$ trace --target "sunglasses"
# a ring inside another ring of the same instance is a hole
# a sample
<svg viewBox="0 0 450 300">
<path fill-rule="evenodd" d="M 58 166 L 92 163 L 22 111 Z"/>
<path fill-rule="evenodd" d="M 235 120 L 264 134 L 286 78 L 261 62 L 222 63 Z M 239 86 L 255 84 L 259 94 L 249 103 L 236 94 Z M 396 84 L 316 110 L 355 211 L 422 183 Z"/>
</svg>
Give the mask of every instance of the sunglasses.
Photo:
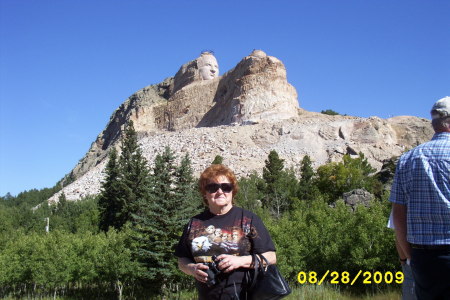
<svg viewBox="0 0 450 300">
<path fill-rule="evenodd" d="M 233 185 L 230 183 L 223 183 L 219 184 L 215 183 L 209 183 L 211 184 L 207 184 L 205 188 L 208 193 L 213 193 L 217 192 L 219 188 L 225 193 L 230 193 L 233 189 Z"/>
</svg>

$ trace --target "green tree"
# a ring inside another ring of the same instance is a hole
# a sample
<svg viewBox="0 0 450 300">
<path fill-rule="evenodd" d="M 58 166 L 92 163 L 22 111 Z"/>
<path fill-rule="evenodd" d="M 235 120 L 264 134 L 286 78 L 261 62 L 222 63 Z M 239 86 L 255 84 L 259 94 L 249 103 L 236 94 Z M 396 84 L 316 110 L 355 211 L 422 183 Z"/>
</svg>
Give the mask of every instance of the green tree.
<svg viewBox="0 0 450 300">
<path fill-rule="evenodd" d="M 239 192 L 236 196 L 235 200 L 239 206 L 254 212 L 258 211 L 262 206 L 262 201 L 265 196 L 265 182 L 256 172 L 252 172 L 248 177 L 244 177 L 239 180 Z"/>
<path fill-rule="evenodd" d="M 106 169 L 106 178 L 102 185 L 102 190 L 99 199 L 100 221 L 100 230 L 107 231 L 110 226 L 119 229 L 127 222 L 132 220 L 132 215 L 139 209 L 138 202 L 143 199 L 147 199 L 150 175 L 150 171 L 146 160 L 138 143 L 137 134 L 134 128 L 132 121 L 129 121 L 124 131 L 120 147 L 121 153 L 118 159 L 116 150 L 112 149 L 109 155 L 109 160 Z"/>
<path fill-rule="evenodd" d="M 133 252 L 134 248 L 130 244 L 129 237 L 131 233 L 129 228 L 125 227 L 119 232 L 111 228 L 102 239 L 104 242 L 104 247 L 102 247 L 102 254 L 97 257 L 101 258 L 97 266 L 100 275 L 99 279 L 103 282 L 107 282 L 112 285 L 117 293 L 119 300 L 123 299 L 124 288 L 138 282 L 140 276 L 144 271 L 142 264 L 141 264 L 133 258 Z"/>
<path fill-rule="evenodd" d="M 298 182 L 293 169 L 288 170 L 284 170 L 284 160 L 279 157 L 278 153 L 273 149 L 269 154 L 268 158 L 265 162 L 265 166 L 263 169 L 263 178 L 265 182 L 265 196 L 263 199 L 263 205 L 271 211 L 271 213 L 279 217 L 284 211 L 288 210 L 291 205 L 296 199 Z"/>
<path fill-rule="evenodd" d="M 4 206 L 0 204 L 0 252 L 1 252 L 3 243 L 1 241 L 2 241 L 1 237 L 3 237 L 6 239 L 16 230 L 14 217 L 15 217 L 16 212 L 14 208 L 8 207 L 4 207 Z"/>
<path fill-rule="evenodd" d="M 202 209 L 203 205 L 200 194 L 197 187 L 197 181 L 193 175 L 192 163 L 189 155 L 185 154 L 175 172 L 175 183 L 174 194 L 175 202 L 179 201 L 182 208 L 180 211 L 180 215 L 183 220 L 185 220 L 191 217 L 193 212 L 199 211 Z"/>
<path fill-rule="evenodd" d="M 150 191 L 148 199 L 140 199 L 139 204 L 139 209 L 134 216 L 134 236 L 139 245 L 137 251 L 138 260 L 146 266 L 146 276 L 151 282 L 155 293 L 159 293 L 162 287 L 177 281 L 180 275 L 177 269 L 177 265 L 173 253 L 173 249 L 177 242 L 184 226 L 195 212 L 200 199 L 193 202 L 193 180 L 189 157 L 185 156 L 178 168 L 175 163 L 176 157 L 170 148 L 166 147 L 162 155 L 158 154 L 155 159 Z"/>
<path fill-rule="evenodd" d="M 119 193 L 120 201 L 123 206 L 117 217 L 116 228 L 120 228 L 128 221 L 132 221 L 132 215 L 139 209 L 138 202 L 148 198 L 148 193 L 150 169 L 149 169 L 147 161 L 143 155 L 137 140 L 137 134 L 134 128 L 132 121 L 129 121 L 124 131 L 124 137 L 121 143 L 121 154 L 119 160 L 119 164 L 120 176 L 119 174 L 120 189 Z"/>
<path fill-rule="evenodd" d="M 77 233 L 94 233 L 92 234 L 98 233 L 99 229 L 99 217 L 100 215 L 98 207 L 98 197 L 91 196 L 80 201 L 74 203 L 75 205 L 79 205 L 79 210 L 77 215 L 73 217 L 74 227 Z"/>
<path fill-rule="evenodd" d="M 322 114 L 333 115 L 339 115 L 339 113 L 331 109 L 326 109 L 328 110 L 322 110 L 321 112 Z"/>
<path fill-rule="evenodd" d="M 390 212 L 383 203 L 376 202 L 370 207 L 358 206 L 354 212 L 347 207 L 342 201 L 338 201 L 335 208 L 329 206 L 327 202 L 320 200 L 316 201 L 299 201 L 291 211 L 285 213 L 279 220 L 263 219 L 277 247 L 277 264 L 286 278 L 295 278 L 300 270 L 313 270 L 319 274 L 325 274 L 327 270 L 334 270 L 340 273 L 346 271 L 352 274 L 357 274 L 359 270 L 368 270 L 372 272 L 390 270 L 395 271 L 397 258 L 394 243 L 392 242 L 393 234 L 386 226 L 387 217 Z M 362 280 L 355 283 L 362 286 Z"/>
<path fill-rule="evenodd" d="M 357 158 L 351 158 L 350 155 L 344 155 L 343 161 L 338 163 L 334 162 L 321 166 L 317 170 L 317 176 L 315 182 L 318 188 L 328 201 L 329 202 L 333 202 L 342 196 L 343 193 L 359 188 L 363 188 L 372 193 L 376 179 L 372 175 L 375 171 L 361 152 Z"/>
<path fill-rule="evenodd" d="M 64 192 L 63 192 L 59 195 L 58 199 L 57 208 L 57 210 L 63 210 L 67 207 L 68 203 L 66 196 Z"/>
<path fill-rule="evenodd" d="M 122 188 L 120 182 L 120 171 L 118 163 L 117 152 L 118 151 L 113 147 L 109 154 L 109 159 L 105 169 L 106 176 L 104 181 L 102 183 L 101 192 L 99 196 L 98 204 L 100 216 L 99 217 L 99 228 L 106 232 L 111 227 L 118 229 L 123 225 L 122 221 L 119 222 L 119 216 L 123 210 L 125 204 L 121 196 Z"/>
<path fill-rule="evenodd" d="M 219 155 L 216 155 L 212 163 L 210 164 L 222 164 L 223 162 L 223 157 Z"/>
<path fill-rule="evenodd" d="M 265 166 L 263 169 L 263 178 L 267 185 L 266 190 L 269 194 L 275 194 L 275 184 L 280 177 L 282 172 L 284 168 L 284 160 L 279 157 L 278 153 L 274 149 L 269 153 L 267 161 L 265 159 Z"/>
<path fill-rule="evenodd" d="M 300 169 L 301 173 L 301 177 L 299 181 L 298 192 L 298 198 L 302 200 L 312 200 L 319 197 L 319 192 L 317 188 L 314 184 L 314 179 L 315 173 L 312 167 L 312 163 L 311 158 L 306 154 L 302 160 Z"/>
</svg>

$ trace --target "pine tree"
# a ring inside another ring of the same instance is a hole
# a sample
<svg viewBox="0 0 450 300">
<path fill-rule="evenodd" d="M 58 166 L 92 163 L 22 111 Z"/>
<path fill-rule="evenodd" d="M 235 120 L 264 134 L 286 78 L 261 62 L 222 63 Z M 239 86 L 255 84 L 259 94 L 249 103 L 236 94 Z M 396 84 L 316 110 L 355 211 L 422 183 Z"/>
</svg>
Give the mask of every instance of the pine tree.
<svg viewBox="0 0 450 300">
<path fill-rule="evenodd" d="M 284 166 L 284 160 L 279 157 L 278 153 L 274 150 L 273 150 L 269 153 L 267 161 L 266 159 L 265 162 L 265 166 L 263 169 L 263 178 L 265 181 L 267 185 L 266 191 L 272 195 L 275 191 L 275 183 L 280 177 L 282 170 L 283 172 Z"/>
<path fill-rule="evenodd" d="M 139 208 L 137 205 L 138 200 L 147 198 L 148 193 L 149 175 L 150 171 L 146 160 L 143 156 L 137 140 L 137 134 L 134 128 L 132 120 L 130 121 L 125 128 L 120 147 L 122 152 L 118 160 L 117 157 L 117 152 L 114 148 L 110 153 L 109 160 L 106 169 L 106 178 L 102 186 L 102 191 L 99 199 L 100 217 L 100 229 L 106 231 L 110 226 L 120 230 L 125 223 L 132 220 L 132 214 L 136 212 Z"/>
<path fill-rule="evenodd" d="M 265 182 L 265 196 L 263 199 L 263 205 L 269 209 L 272 213 L 278 217 L 291 206 L 293 200 L 296 196 L 298 183 L 293 170 L 284 171 L 284 160 L 279 157 L 278 153 L 273 149 L 269 154 L 268 158 L 265 162 L 265 166 L 263 169 L 263 178 Z"/>
<path fill-rule="evenodd" d="M 326 109 L 328 110 L 322 110 L 321 112 L 322 114 L 333 115 L 340 115 L 339 113 L 331 109 Z"/>
<path fill-rule="evenodd" d="M 169 147 L 166 147 L 162 155 L 158 154 L 155 159 L 150 191 L 148 201 L 139 201 L 139 210 L 134 217 L 135 221 L 135 237 L 139 242 L 138 258 L 147 268 L 147 277 L 152 281 L 152 285 L 159 288 L 164 284 L 174 281 L 179 275 L 176 263 L 172 253 L 182 231 L 184 224 L 195 214 L 196 203 L 201 203 L 200 199 L 195 200 L 195 195 L 193 191 L 193 179 L 189 156 L 184 157 L 178 168 L 175 163 L 176 157 Z"/>
<path fill-rule="evenodd" d="M 216 155 L 212 163 L 210 164 L 222 164 L 223 162 L 223 157 L 219 155 Z"/>
<path fill-rule="evenodd" d="M 123 208 L 123 204 L 120 200 L 120 185 L 119 180 L 120 172 L 118 164 L 117 151 L 114 147 L 109 154 L 109 159 L 105 169 L 106 177 L 102 184 L 101 192 L 98 200 L 98 204 L 100 213 L 99 220 L 99 228 L 107 233 L 109 227 L 113 227 L 117 229 L 121 226 L 116 220 Z"/>
<path fill-rule="evenodd" d="M 119 229 L 128 221 L 132 221 L 132 216 L 139 209 L 138 202 L 148 198 L 149 179 L 150 171 L 148 164 L 137 141 L 137 134 L 134 128 L 132 121 L 129 121 L 124 131 L 124 137 L 121 144 L 121 154 L 119 160 L 119 165 L 120 175 L 119 179 L 120 185 L 120 191 L 118 196 L 118 200 L 123 206 L 117 217 L 117 223 Z"/>
<path fill-rule="evenodd" d="M 63 210 L 67 207 L 68 203 L 67 205 L 67 200 L 66 196 L 64 192 L 63 192 L 59 195 L 58 199 L 57 208 L 59 210 Z"/>
<path fill-rule="evenodd" d="M 314 197 L 314 192 L 316 189 L 314 185 L 313 184 L 313 178 L 315 174 L 310 157 L 307 155 L 305 155 L 301 163 L 301 178 L 299 182 L 298 193 L 298 195 L 299 199 L 306 200 L 312 200 Z"/>
<path fill-rule="evenodd" d="M 201 196 L 197 189 L 197 182 L 193 175 L 193 171 L 190 158 L 187 153 L 182 159 L 179 166 L 177 167 L 175 177 L 176 177 L 175 188 L 175 201 L 181 205 L 176 205 L 181 209 L 177 211 L 179 214 L 180 224 L 185 224 L 184 220 L 188 220 L 192 216 L 194 212 L 201 210 L 203 207 L 203 203 L 201 199 Z"/>
</svg>

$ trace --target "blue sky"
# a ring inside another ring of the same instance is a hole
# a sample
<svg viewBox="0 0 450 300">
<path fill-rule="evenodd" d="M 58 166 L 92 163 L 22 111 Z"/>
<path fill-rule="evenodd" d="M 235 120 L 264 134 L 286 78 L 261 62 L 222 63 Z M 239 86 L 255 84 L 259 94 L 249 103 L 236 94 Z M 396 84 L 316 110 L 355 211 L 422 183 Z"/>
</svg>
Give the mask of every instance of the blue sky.
<svg viewBox="0 0 450 300">
<path fill-rule="evenodd" d="M 400 115 L 412 115 L 427 118 L 429 110 L 435 101 L 450 94 L 450 1 L 383 0 L 371 1 L 344 0 L 278 1 L 204 1 L 98 0 L 94 1 L 56 0 L 0 0 L 0 196 L 10 192 L 14 195 L 21 191 L 52 186 L 75 166 L 107 123 L 112 112 L 129 96 L 139 89 L 174 75 L 182 64 L 197 57 L 202 50 L 213 50 L 218 60 L 221 74 L 229 70 L 254 49 L 260 49 L 284 62 L 287 69 L 288 80 L 298 91 L 300 107 L 312 111 L 331 109 L 343 114 L 365 117 L 376 116 L 384 118 Z"/>
</svg>

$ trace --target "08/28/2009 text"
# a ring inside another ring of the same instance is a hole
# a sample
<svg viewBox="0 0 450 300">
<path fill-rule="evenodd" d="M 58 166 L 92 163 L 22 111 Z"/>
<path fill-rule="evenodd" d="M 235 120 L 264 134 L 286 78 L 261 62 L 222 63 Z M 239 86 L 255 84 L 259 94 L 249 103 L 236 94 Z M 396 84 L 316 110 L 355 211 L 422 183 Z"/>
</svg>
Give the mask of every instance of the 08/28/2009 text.
<svg viewBox="0 0 450 300">
<path fill-rule="evenodd" d="M 327 270 L 323 275 L 319 277 L 317 273 L 313 271 L 307 272 L 302 271 L 298 273 L 297 277 L 297 281 L 301 284 L 315 284 L 320 285 L 330 277 L 329 283 L 334 284 L 348 284 L 353 285 L 358 279 L 362 280 L 362 284 L 380 284 L 384 283 L 389 284 L 401 284 L 404 279 L 404 274 L 400 271 L 394 273 L 389 271 L 385 272 L 381 272 L 377 271 L 374 272 L 358 270 L 360 271 L 358 273 L 353 275 L 346 271 L 340 272 Z"/>
</svg>

